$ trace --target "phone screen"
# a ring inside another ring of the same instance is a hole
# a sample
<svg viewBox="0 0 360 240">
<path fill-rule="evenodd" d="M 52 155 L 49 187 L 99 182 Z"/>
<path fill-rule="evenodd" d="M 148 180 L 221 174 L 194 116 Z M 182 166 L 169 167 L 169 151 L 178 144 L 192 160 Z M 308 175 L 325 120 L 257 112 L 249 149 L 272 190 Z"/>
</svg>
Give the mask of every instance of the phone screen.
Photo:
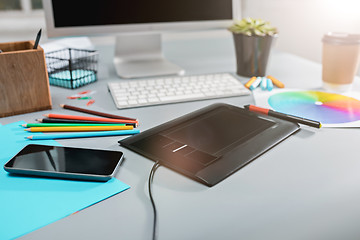
<svg viewBox="0 0 360 240">
<path fill-rule="evenodd" d="M 41 145 L 28 145 L 13 158 L 9 162 L 5 164 L 4 168 L 9 172 L 24 174 L 33 174 L 46 176 L 48 172 L 49 176 L 57 176 L 70 177 L 76 175 L 84 176 L 88 175 L 100 177 L 102 176 L 107 177 L 112 176 L 120 163 L 122 159 L 122 152 L 114 151 L 97 150 L 66 147 L 61 147 Z M 61 175 L 62 173 L 66 175 Z"/>
</svg>

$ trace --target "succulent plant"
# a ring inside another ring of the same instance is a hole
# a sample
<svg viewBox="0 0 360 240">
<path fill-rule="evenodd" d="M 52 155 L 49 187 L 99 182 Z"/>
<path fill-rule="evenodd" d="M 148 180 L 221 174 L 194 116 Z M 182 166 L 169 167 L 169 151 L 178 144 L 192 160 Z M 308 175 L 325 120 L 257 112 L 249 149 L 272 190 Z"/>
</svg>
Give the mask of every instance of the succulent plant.
<svg viewBox="0 0 360 240">
<path fill-rule="evenodd" d="M 227 29 L 230 31 L 237 34 L 243 34 L 249 36 L 265 36 L 267 35 L 272 36 L 278 33 L 278 32 L 276 28 L 271 26 L 270 23 L 260 19 L 245 18 L 241 20 L 235 20 L 233 24 Z"/>
</svg>

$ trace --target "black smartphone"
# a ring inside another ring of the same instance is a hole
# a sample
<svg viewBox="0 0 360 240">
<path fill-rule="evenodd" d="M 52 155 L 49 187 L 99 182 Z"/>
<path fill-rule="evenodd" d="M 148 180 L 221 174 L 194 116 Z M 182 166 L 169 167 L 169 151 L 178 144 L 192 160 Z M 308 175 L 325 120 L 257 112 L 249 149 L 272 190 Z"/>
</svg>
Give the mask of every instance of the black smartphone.
<svg viewBox="0 0 360 240">
<path fill-rule="evenodd" d="M 119 151 L 98 150 L 69 147 L 63 147 L 31 144 L 24 148 L 14 157 L 4 165 L 4 169 L 9 173 L 18 174 L 35 175 L 35 176 L 59 178 L 95 181 L 108 181 L 115 175 L 123 159 L 123 153 Z"/>
</svg>

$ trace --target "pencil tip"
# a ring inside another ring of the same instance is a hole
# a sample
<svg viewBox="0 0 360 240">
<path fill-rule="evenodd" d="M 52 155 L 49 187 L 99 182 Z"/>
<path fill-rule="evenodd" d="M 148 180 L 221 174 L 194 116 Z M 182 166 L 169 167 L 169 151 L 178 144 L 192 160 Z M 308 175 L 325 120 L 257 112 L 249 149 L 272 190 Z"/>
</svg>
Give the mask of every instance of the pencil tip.
<svg viewBox="0 0 360 240">
<path fill-rule="evenodd" d="M 27 136 L 29 137 L 25 137 L 25 139 L 32 139 L 33 136 Z"/>
<path fill-rule="evenodd" d="M 19 126 L 25 127 L 28 125 L 26 124 L 22 124 Z"/>
<path fill-rule="evenodd" d="M 49 117 L 49 114 L 45 114 L 42 116 Z"/>
<path fill-rule="evenodd" d="M 63 108 L 64 106 L 64 104 L 59 104 L 61 105 L 59 106 Z"/>
<path fill-rule="evenodd" d="M 36 121 L 41 122 L 42 122 L 42 119 L 36 119 Z"/>
</svg>

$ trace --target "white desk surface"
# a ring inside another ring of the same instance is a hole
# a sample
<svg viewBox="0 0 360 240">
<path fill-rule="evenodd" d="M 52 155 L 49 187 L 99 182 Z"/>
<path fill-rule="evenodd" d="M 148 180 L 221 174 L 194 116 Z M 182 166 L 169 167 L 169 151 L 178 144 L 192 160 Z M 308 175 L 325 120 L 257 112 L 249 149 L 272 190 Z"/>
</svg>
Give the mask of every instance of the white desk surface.
<svg viewBox="0 0 360 240">
<path fill-rule="evenodd" d="M 325 239 L 360 239 L 360 162 L 357 150 L 360 145 L 360 129 L 315 129 L 303 126 L 301 130 L 245 167 L 212 188 L 200 184 L 164 167 L 160 167 L 154 177 L 153 192 L 158 211 L 158 240 L 209 239 L 237 239 L 256 240 L 271 239 L 282 240 Z M 71 216 L 67 217 L 24 236 L 20 239 L 119 239 L 140 240 L 151 239 L 153 216 L 152 208 L 147 193 L 147 179 L 153 162 L 118 145 L 119 137 L 107 137 L 100 140 L 96 138 L 64 140 L 58 140 L 62 145 L 104 149 L 122 150 L 126 158 L 117 176 L 118 179 L 130 185 L 130 189 Z M 96 90 L 94 97 L 96 101 L 90 109 L 138 118 L 141 124 L 140 130 L 144 130 L 216 102 L 223 102 L 239 106 L 254 103 L 253 98 L 249 96 L 121 110 L 117 110 L 106 87 L 107 81 L 121 81 L 116 75 L 112 62 L 112 48 L 107 46 L 97 46 L 100 51 L 99 81 L 76 90 L 51 87 L 54 113 L 70 113 L 57 106 L 62 103 L 84 107 L 86 101 L 67 100 L 66 97 L 83 90 Z M 165 55 L 174 62 L 185 68 L 188 74 L 214 72 L 235 72 L 235 57 L 231 38 L 222 38 L 169 41 L 164 44 Z M 308 89 L 321 87 L 321 65 L 289 54 L 273 51 L 269 62 L 268 73 L 283 81 L 287 87 Z M 50 111 L 43 111 L 4 118 L 0 119 L 1 125 L 21 120 L 32 122 Z M 239 78 L 245 83 L 247 78 Z"/>
</svg>

